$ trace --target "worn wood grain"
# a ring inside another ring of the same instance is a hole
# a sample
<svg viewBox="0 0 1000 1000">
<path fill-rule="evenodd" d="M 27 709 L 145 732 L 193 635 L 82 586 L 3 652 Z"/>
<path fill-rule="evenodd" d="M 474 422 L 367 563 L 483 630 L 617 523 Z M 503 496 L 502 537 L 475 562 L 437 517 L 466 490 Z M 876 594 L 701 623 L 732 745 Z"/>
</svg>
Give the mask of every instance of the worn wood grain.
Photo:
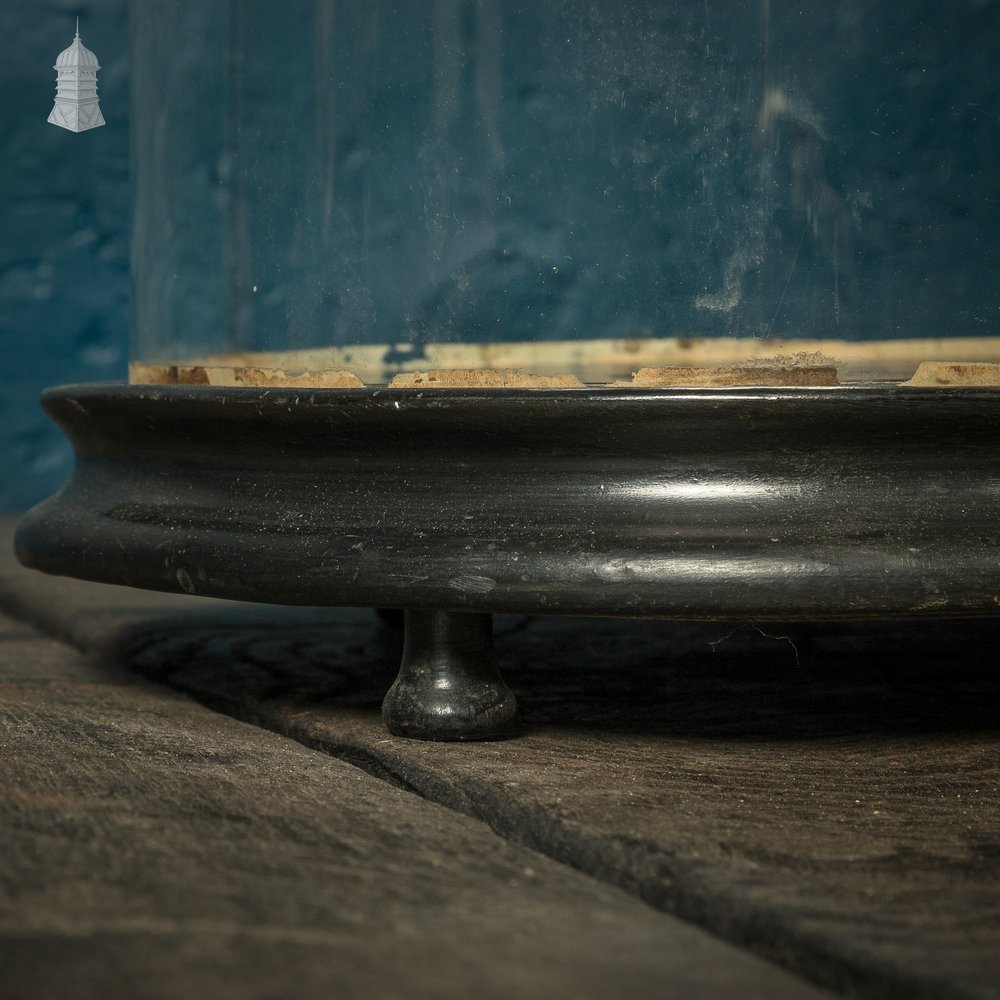
<svg viewBox="0 0 1000 1000">
<path fill-rule="evenodd" d="M 187 697 L 124 674 L 0 616 L 0 994 L 7 1000 L 22 998 L 335 997 L 685 996 L 819 997 L 818 991 L 789 975 L 528 849 L 503 841 L 485 826 L 287 739 L 211 712 Z"/>
<path fill-rule="evenodd" d="M 240 717 L 249 718 L 386 774 L 434 800 L 488 821 L 495 829 L 836 987 L 872 997 L 995 997 L 1000 979 L 1000 800 L 997 787 L 996 682 L 957 673 L 947 635 L 937 648 L 939 676 L 922 669 L 893 678 L 886 664 L 864 663 L 855 641 L 822 667 L 820 638 L 804 666 L 795 666 L 793 649 L 782 641 L 733 642 L 727 651 L 693 650 L 674 627 L 534 621 L 499 638 L 507 673 L 525 711 L 522 736 L 502 744 L 455 748 L 386 739 L 376 715 L 378 695 L 362 672 L 347 680 L 365 657 L 337 655 L 320 636 L 309 656 L 274 655 L 278 636 L 212 632 L 181 642 L 154 629 L 131 637 L 125 658 L 138 669 Z"/>
<path fill-rule="evenodd" d="M 210 621 L 202 603 L 182 629 L 172 609 L 158 614 L 148 594 L 145 613 L 123 617 L 116 638 L 116 660 L 221 709 L 342 757 L 467 815 L 483 819 L 508 839 L 537 849 L 837 989 L 868 997 L 1000 997 L 1000 796 L 998 776 L 1000 678 L 995 671 L 996 622 L 869 623 L 778 628 L 505 618 L 498 622 L 498 654 L 523 708 L 524 727 L 516 740 L 476 746 L 425 745 L 386 737 L 376 711 L 395 664 L 397 638 L 364 612 L 316 612 L 312 623 L 246 607 L 237 621 L 221 603 Z M 38 580 L 19 588 L 21 610 L 86 647 L 105 641 L 128 599 L 119 590 Z"/>
</svg>

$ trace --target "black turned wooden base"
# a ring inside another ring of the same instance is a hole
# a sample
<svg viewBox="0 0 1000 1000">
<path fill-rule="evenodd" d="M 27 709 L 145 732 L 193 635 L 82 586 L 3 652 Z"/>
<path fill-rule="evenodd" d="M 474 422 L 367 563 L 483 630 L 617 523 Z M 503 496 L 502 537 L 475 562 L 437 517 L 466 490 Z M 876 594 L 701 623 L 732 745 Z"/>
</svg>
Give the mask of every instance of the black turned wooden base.
<svg viewBox="0 0 1000 1000">
<path fill-rule="evenodd" d="M 499 613 L 771 622 L 829 619 L 1000 615 L 1000 389 L 875 385 L 822 388 L 470 390 L 381 388 L 328 390 L 93 385 L 49 390 L 42 402 L 72 442 L 78 460 L 67 486 L 22 518 L 16 534 L 16 551 L 25 566 L 97 581 L 219 598 L 301 605 L 407 608 L 406 655 L 383 712 L 392 732 L 425 739 L 484 739 L 502 735 L 515 705 L 491 664 L 490 615 Z"/>
<path fill-rule="evenodd" d="M 405 616 L 405 640 L 400 673 L 383 701 L 382 714 L 386 726 L 392 734 L 417 739 L 447 741 L 495 739 L 506 735 L 514 719 L 516 708 L 514 696 L 504 683 L 493 662 L 492 615 L 431 611 L 406 611 Z"/>
</svg>

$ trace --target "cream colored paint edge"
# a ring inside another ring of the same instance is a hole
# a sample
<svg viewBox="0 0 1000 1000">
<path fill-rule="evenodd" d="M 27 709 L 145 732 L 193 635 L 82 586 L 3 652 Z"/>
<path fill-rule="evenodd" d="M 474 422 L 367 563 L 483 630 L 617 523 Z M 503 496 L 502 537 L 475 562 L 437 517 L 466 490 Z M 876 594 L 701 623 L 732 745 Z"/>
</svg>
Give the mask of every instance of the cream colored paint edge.
<svg viewBox="0 0 1000 1000">
<path fill-rule="evenodd" d="M 209 384 L 234 385 L 233 368 L 280 370 L 289 377 L 312 375 L 330 371 L 351 372 L 367 384 L 387 382 L 398 373 L 436 369 L 521 369 L 536 375 L 574 374 L 585 382 L 606 382 L 626 378 L 641 367 L 742 365 L 754 359 L 809 355 L 808 363 L 836 364 L 842 382 L 911 377 L 922 362 L 1000 362 L 1000 337 L 942 338 L 852 342 L 840 340 L 795 340 L 740 338 L 676 338 L 484 343 L 442 343 L 426 345 L 424 355 L 404 363 L 384 364 L 385 354 L 406 351 L 409 345 L 378 344 L 284 352 L 257 352 L 171 360 L 158 363 L 132 362 L 129 380 L 143 384 L 163 381 L 162 370 L 169 365 L 205 368 Z"/>
</svg>

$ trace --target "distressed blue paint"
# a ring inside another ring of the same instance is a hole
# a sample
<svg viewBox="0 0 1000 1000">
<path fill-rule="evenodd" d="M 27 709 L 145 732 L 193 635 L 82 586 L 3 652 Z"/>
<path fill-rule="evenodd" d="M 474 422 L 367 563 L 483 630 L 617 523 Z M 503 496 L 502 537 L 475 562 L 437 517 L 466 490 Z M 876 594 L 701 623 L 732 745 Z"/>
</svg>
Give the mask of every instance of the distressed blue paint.
<svg viewBox="0 0 1000 1000">
<path fill-rule="evenodd" d="M 123 378 L 126 372 L 128 328 L 128 146 L 127 43 L 125 0 L 91 0 L 87 3 L 45 2 L 0 4 L 0 35 L 4 40 L 4 54 L 0 64 L 0 93 L 4 106 L 0 143 L 0 330 L 4 368 L 0 394 L 0 510 L 19 511 L 57 489 L 69 471 L 71 456 L 62 434 L 42 413 L 36 401 L 42 387 L 59 383 Z M 54 57 L 72 41 L 78 14 L 82 39 L 100 58 L 99 95 L 107 126 L 77 134 L 46 123 L 55 91 Z"/>
</svg>

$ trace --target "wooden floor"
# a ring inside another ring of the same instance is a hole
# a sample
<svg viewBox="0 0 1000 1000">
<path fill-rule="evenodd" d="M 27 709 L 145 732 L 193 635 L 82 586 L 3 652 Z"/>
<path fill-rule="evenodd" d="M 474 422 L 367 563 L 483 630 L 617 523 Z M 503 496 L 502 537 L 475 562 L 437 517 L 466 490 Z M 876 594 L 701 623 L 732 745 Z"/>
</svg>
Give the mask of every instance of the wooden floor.
<svg viewBox="0 0 1000 1000">
<path fill-rule="evenodd" d="M 1000 996 L 1000 679 L 995 666 L 1000 624 L 988 622 L 751 626 L 499 618 L 498 658 L 523 707 L 517 738 L 491 744 L 431 745 L 388 737 L 377 710 L 399 658 L 399 637 L 370 611 L 271 608 L 131 591 L 30 574 L 5 554 L 0 574 L 0 997 L 762 997 L 995 998 Z"/>
</svg>

